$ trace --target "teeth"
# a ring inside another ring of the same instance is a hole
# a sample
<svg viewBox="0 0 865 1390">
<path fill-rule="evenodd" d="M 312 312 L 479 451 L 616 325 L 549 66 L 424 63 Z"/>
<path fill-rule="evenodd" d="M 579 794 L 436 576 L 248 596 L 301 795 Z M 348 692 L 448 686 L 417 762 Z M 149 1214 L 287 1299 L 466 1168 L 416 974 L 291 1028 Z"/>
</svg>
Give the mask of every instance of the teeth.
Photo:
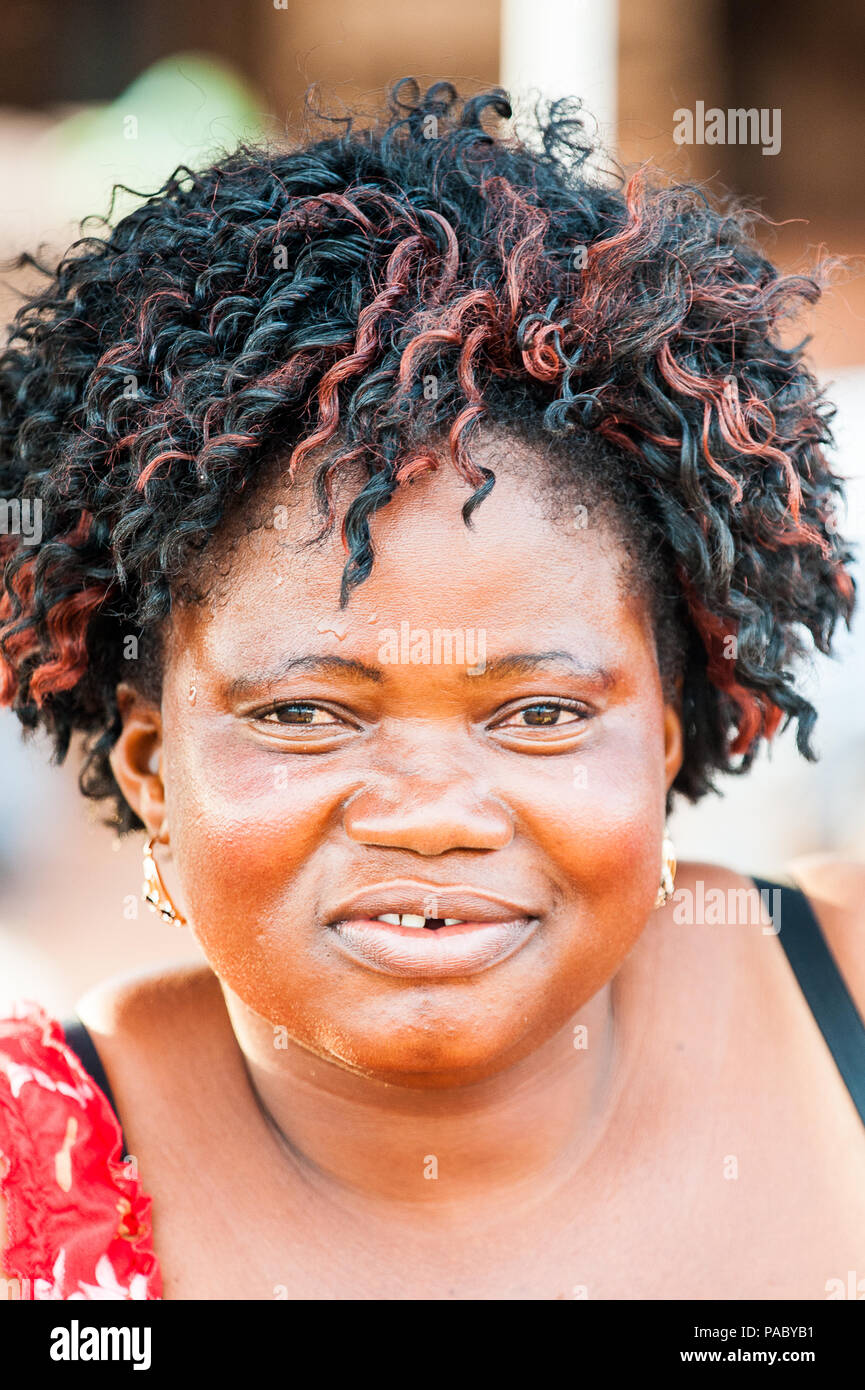
<svg viewBox="0 0 865 1390">
<path fill-rule="evenodd" d="M 428 919 L 424 915 L 409 913 L 385 913 L 378 916 L 377 920 L 390 924 L 413 928 L 424 928 Z M 444 926 L 461 924 L 464 919 L 443 919 Z"/>
</svg>

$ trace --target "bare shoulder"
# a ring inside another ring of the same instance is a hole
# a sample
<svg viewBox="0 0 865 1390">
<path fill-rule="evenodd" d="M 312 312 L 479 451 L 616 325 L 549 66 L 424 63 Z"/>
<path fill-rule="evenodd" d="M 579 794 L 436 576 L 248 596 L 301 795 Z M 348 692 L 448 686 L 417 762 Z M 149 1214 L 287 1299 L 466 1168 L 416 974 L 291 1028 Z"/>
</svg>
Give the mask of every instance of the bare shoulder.
<svg viewBox="0 0 865 1390">
<path fill-rule="evenodd" d="M 208 966 L 193 964 L 107 980 L 81 998 L 77 1010 L 91 1036 L 105 1071 L 130 1149 L 145 1162 L 152 1177 L 159 1169 L 161 1147 L 185 1150 L 191 1138 L 191 1127 L 206 1131 L 215 1082 L 224 1087 L 240 1066 L 238 1050 L 218 980 Z M 170 1133 L 175 1136 L 174 1147 L 165 1137 Z"/>
<path fill-rule="evenodd" d="M 860 1013 L 865 1017 L 865 865 L 826 854 L 815 854 L 791 860 L 786 867 L 789 877 L 808 897 L 820 923 L 827 941 Z"/>
<path fill-rule="evenodd" d="M 711 888 L 735 889 L 754 886 L 752 879 L 738 871 L 724 865 L 715 862 L 695 860 L 685 860 L 678 864 L 675 880 L 676 887 L 693 887 L 702 883 L 707 890 Z"/>
<path fill-rule="evenodd" d="M 101 1052 L 103 1041 L 120 1040 L 126 1045 L 140 1043 L 146 1046 L 156 1036 L 165 1039 L 166 1031 L 173 1033 L 203 1019 L 221 997 L 218 981 L 207 965 L 193 964 L 188 966 L 164 968 L 111 978 L 90 989 L 77 1003 L 77 1012 L 90 1033 L 99 1039 Z"/>
<path fill-rule="evenodd" d="M 834 855 L 821 853 L 798 857 L 788 863 L 787 868 L 790 875 L 805 892 L 818 894 L 824 901 L 834 903 L 865 923 L 865 864 L 842 859 Z"/>
<path fill-rule="evenodd" d="M 690 896 L 697 903 L 707 903 L 710 895 L 714 895 L 714 902 L 719 903 L 721 894 L 732 903 L 740 903 L 742 893 L 753 895 L 754 899 L 759 899 L 759 893 L 753 878 L 722 864 L 707 861 L 690 860 L 679 862 L 675 878 L 674 898 L 681 902 Z"/>
<path fill-rule="evenodd" d="M 850 993 L 861 1015 L 865 1018 L 865 865 L 828 854 L 815 854 L 796 858 L 785 865 L 785 877 L 805 893 L 816 915 Z M 753 879 L 718 864 L 699 862 L 689 862 L 681 865 L 676 877 L 676 890 L 693 896 L 695 904 L 708 901 L 712 891 L 727 897 L 729 911 L 744 889 L 754 888 Z"/>
</svg>

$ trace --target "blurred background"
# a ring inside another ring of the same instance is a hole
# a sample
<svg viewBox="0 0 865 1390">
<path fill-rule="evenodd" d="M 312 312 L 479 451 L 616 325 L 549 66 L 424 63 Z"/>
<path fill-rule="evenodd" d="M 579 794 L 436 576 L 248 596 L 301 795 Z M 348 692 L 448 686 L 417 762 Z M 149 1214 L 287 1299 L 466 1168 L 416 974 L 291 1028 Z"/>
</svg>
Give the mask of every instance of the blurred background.
<svg viewBox="0 0 865 1390">
<path fill-rule="evenodd" d="M 673 177 L 706 180 L 716 191 L 733 190 L 778 224 L 761 232 L 769 254 L 787 270 L 802 269 L 819 247 L 851 259 L 807 324 L 812 363 L 838 407 L 836 468 L 849 479 L 848 534 L 865 543 L 865 192 L 860 153 L 865 143 L 865 10 L 857 0 L 789 0 L 782 8 L 736 0 L 471 0 L 206 0 L 3 0 L 0 23 L 0 258 L 26 249 L 56 256 L 77 239 L 81 217 L 108 214 L 112 184 L 150 192 L 180 161 L 193 165 L 245 138 L 289 141 L 302 131 L 304 92 L 314 82 L 328 111 L 380 106 L 384 89 L 397 77 L 449 78 L 466 93 L 501 82 L 527 112 L 536 97 L 581 96 L 604 147 L 627 169 L 648 160 Z M 141 838 L 117 843 L 76 789 L 77 759 L 58 770 L 38 743 L 23 744 L 14 717 L 0 710 L 0 1010 L 16 997 L 33 998 L 62 1016 L 88 985 L 114 974 L 196 957 L 189 934 L 168 927 L 139 903 Z M 819 764 L 807 764 L 784 735 L 745 779 L 729 778 L 722 795 L 679 810 L 671 828 L 680 853 L 772 876 L 796 855 L 825 850 L 865 860 L 865 640 L 861 613 L 851 635 L 840 635 L 837 661 L 820 660 L 808 677 L 818 709 Z M 767 156 L 758 144 L 679 144 L 674 139 L 679 109 L 697 110 L 698 101 L 707 109 L 755 108 L 781 112 L 781 149 Z M 7 324 L 29 282 L 25 272 L 0 272 L 0 319 Z M 135 192 L 115 197 L 112 220 L 135 203 Z"/>
</svg>

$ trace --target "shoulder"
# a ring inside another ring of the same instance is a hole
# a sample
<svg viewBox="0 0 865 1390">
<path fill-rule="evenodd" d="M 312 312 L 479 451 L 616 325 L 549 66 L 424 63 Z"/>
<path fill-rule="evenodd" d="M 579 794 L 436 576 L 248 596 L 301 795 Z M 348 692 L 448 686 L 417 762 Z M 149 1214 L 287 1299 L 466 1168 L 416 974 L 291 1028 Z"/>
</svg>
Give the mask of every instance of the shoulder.
<svg viewBox="0 0 865 1390">
<path fill-rule="evenodd" d="M 108 979 L 80 998 L 76 1007 L 103 1065 L 131 1153 L 145 1152 L 147 1136 L 177 1121 L 177 1117 L 200 1112 L 202 1102 L 217 1083 L 222 1084 L 237 1046 L 217 977 L 208 966 L 197 964 Z M 180 1142 L 185 1143 L 189 1136 L 182 1132 Z"/>
<path fill-rule="evenodd" d="M 786 867 L 788 878 L 807 895 L 850 993 L 860 1014 L 865 1018 L 865 865 L 827 854 L 814 854 L 791 860 Z"/>
<path fill-rule="evenodd" d="M 139 1044 L 145 1047 L 160 1039 L 164 1041 L 166 1027 L 173 1035 L 180 1027 L 187 1027 L 212 1005 L 220 992 L 216 978 L 208 966 L 195 964 L 181 967 L 162 968 L 142 973 L 113 977 L 93 987 L 77 1001 L 76 1011 L 92 1036 L 98 1040 L 101 1053 L 103 1040 L 118 1040 L 130 1046 Z"/>
<path fill-rule="evenodd" d="M 727 920 L 725 914 L 751 911 L 750 899 L 759 904 L 759 891 L 753 878 L 724 865 L 708 861 L 688 860 L 679 863 L 675 877 L 673 901 L 681 909 L 674 913 L 674 920 L 700 922 L 705 912 L 707 924 L 718 923 Z"/>
<path fill-rule="evenodd" d="M 857 1009 L 865 1021 L 865 865 L 828 854 L 814 854 L 790 860 L 785 866 L 784 878 L 806 894 Z M 723 899 L 728 914 L 734 910 L 744 891 L 755 887 L 753 879 L 716 863 L 689 862 L 681 865 L 676 877 L 676 888 L 681 898 L 672 904 L 671 918 L 675 922 L 691 920 L 689 910 L 696 914 L 704 907 L 708 922 L 710 909 L 714 920 L 723 921 Z"/>
<path fill-rule="evenodd" d="M 786 866 L 789 875 L 805 892 L 817 894 L 825 901 L 834 903 L 850 914 L 852 919 L 858 918 L 860 925 L 865 925 L 865 864 L 843 859 L 834 855 L 822 853 L 793 858 Z"/>
</svg>

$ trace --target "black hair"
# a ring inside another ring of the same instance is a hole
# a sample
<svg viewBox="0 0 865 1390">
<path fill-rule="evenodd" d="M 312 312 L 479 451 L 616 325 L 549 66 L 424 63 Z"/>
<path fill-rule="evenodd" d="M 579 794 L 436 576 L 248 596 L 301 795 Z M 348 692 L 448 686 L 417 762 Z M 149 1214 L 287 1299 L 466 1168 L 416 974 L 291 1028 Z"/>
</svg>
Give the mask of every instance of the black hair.
<svg viewBox="0 0 865 1390">
<path fill-rule="evenodd" d="M 799 749 L 810 758 L 814 713 L 791 667 L 811 644 L 827 652 L 838 617 L 849 620 L 855 592 L 835 518 L 840 484 L 824 458 L 832 414 L 798 348 L 780 343 L 783 320 L 820 293 L 815 279 L 783 275 L 762 255 L 744 211 L 712 205 L 701 189 L 594 174 L 577 102 L 554 102 L 528 143 L 508 129 L 509 100 L 498 88 L 461 101 L 450 83 L 437 83 L 424 93 L 408 78 L 393 87 L 385 117 L 369 125 L 350 120 L 290 150 L 242 145 L 199 172 L 180 166 L 160 189 L 99 236 L 83 236 L 53 267 L 24 252 L 15 264 L 38 267 L 48 283 L 19 308 L 0 359 L 0 494 L 40 502 L 42 538 L 0 535 L 0 695 L 27 728 L 45 727 L 61 760 L 75 731 L 86 736 L 82 788 L 89 797 L 114 797 L 118 830 L 141 826 L 114 780 L 108 757 L 121 728 L 115 687 L 130 675 L 129 638 L 158 655 L 158 633 L 196 560 L 281 450 L 292 474 L 317 450 L 316 497 L 332 525 L 331 487 L 340 466 L 360 461 L 367 477 L 341 519 L 347 555 L 341 603 L 374 563 L 368 521 L 418 469 L 441 466 L 439 440 L 473 490 L 462 511 L 467 524 L 496 480 L 471 451 L 484 422 L 549 443 L 577 480 L 591 453 L 596 477 L 629 525 L 656 599 L 661 665 L 681 676 L 686 756 L 673 788 L 694 800 L 711 788 L 716 771 L 744 771 L 782 720 L 796 720 Z"/>
</svg>

